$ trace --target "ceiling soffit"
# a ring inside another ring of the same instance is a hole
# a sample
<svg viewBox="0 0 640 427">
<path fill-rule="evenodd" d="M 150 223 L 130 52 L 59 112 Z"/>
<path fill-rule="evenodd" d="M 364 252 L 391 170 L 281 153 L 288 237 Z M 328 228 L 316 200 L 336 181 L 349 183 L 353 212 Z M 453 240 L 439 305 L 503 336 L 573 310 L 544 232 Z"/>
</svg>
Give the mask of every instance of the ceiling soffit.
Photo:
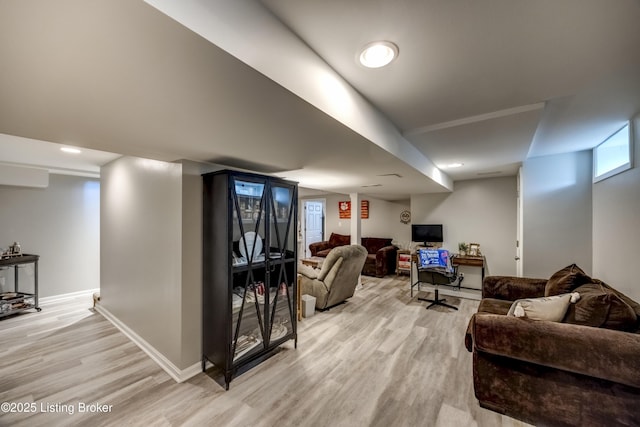
<svg viewBox="0 0 640 427">
<path fill-rule="evenodd" d="M 377 108 L 372 105 L 300 39 L 287 28 L 258 2 L 231 2 L 203 0 L 186 0 L 178 3 L 168 0 L 145 0 L 148 3 L 257 70 L 380 147 L 448 190 L 453 189 L 451 179 L 435 167 L 432 162 L 403 137 L 396 127 Z"/>
</svg>

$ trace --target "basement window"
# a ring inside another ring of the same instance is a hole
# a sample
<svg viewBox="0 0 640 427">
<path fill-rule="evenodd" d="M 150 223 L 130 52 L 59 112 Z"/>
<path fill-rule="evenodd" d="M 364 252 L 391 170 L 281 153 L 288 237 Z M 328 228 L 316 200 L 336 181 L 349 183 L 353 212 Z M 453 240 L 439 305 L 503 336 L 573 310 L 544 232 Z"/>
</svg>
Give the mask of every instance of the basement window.
<svg viewBox="0 0 640 427">
<path fill-rule="evenodd" d="M 597 182 L 632 168 L 633 153 L 632 148 L 630 127 L 629 122 L 593 149 L 594 173 L 593 182 Z"/>
</svg>

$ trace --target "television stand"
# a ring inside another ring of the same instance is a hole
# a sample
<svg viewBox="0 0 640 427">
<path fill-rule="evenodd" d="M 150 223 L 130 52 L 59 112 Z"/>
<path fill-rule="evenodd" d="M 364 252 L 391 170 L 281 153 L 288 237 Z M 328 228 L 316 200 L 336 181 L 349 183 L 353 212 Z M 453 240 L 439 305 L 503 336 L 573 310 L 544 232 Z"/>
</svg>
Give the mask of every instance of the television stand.
<svg viewBox="0 0 640 427">
<path fill-rule="evenodd" d="M 477 267 L 481 268 L 481 280 L 484 280 L 485 274 L 486 259 L 483 255 L 477 256 L 469 256 L 453 255 L 451 258 L 451 263 L 453 267 L 464 266 Z"/>
<path fill-rule="evenodd" d="M 444 298 L 439 298 L 439 292 L 437 286 L 435 290 L 434 289 L 435 294 L 434 299 L 422 298 L 419 297 L 418 300 L 422 301 L 431 302 L 431 304 L 425 307 L 428 309 L 436 305 L 438 305 L 442 306 L 456 310 L 458 310 L 458 308 L 454 306 L 445 303 L 446 299 Z"/>
<path fill-rule="evenodd" d="M 442 242 L 422 242 L 422 246 L 418 246 L 418 248 L 435 249 L 440 249 L 442 246 Z"/>
</svg>

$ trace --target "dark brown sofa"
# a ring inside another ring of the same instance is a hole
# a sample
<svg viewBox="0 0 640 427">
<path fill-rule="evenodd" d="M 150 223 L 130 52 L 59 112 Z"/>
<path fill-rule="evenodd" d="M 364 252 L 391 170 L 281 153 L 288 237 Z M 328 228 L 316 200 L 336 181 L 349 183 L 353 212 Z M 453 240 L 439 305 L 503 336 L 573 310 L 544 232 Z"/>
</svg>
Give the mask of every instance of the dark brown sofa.
<svg viewBox="0 0 640 427">
<path fill-rule="evenodd" d="M 379 277 L 383 277 L 388 274 L 394 274 L 396 266 L 396 258 L 397 248 L 391 243 L 393 239 L 387 238 L 379 238 L 365 237 L 361 239 L 361 243 L 367 250 L 368 254 L 362 272 L 365 275 Z M 332 233 L 328 241 L 317 242 L 309 245 L 311 256 L 326 257 L 333 248 L 350 244 L 350 235 L 344 235 Z"/>
<path fill-rule="evenodd" d="M 604 283 L 588 277 L 574 264 L 555 274 L 550 280 L 499 276 L 489 276 L 483 281 L 482 298 L 478 311 L 470 320 L 464 344 L 473 355 L 473 374 L 474 390 L 480 406 L 536 425 L 551 426 L 623 426 L 640 425 L 640 323 L 640 305 Z M 538 297 L 577 291 L 582 296 L 578 302 L 570 305 L 562 322 L 556 322 L 506 316 L 514 300 Z M 553 282 L 559 273 L 561 281 Z"/>
<path fill-rule="evenodd" d="M 362 237 L 361 241 L 362 245 L 366 248 L 368 253 L 362 272 L 365 275 L 379 277 L 383 277 L 388 274 L 394 274 L 396 266 L 396 258 L 397 248 L 391 243 L 393 239 L 383 238 Z"/>
<path fill-rule="evenodd" d="M 309 244 L 309 248 L 312 256 L 326 257 L 333 248 L 340 246 L 350 245 L 351 241 L 350 235 L 343 235 L 335 233 L 332 233 L 328 241 L 323 241 Z"/>
</svg>

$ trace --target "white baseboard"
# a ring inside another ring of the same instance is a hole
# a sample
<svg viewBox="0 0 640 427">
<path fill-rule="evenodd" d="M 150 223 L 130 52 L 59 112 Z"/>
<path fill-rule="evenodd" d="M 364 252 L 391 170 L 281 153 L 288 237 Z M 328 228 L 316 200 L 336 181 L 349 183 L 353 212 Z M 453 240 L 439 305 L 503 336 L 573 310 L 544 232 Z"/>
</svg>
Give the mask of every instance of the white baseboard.
<svg viewBox="0 0 640 427">
<path fill-rule="evenodd" d="M 476 300 L 481 300 L 481 290 L 479 289 L 464 288 L 460 289 L 454 288 L 453 288 L 446 285 L 437 287 L 440 295 L 461 298 Z M 425 283 L 419 285 L 421 291 L 432 292 L 437 288 L 432 285 Z M 413 289 L 414 297 L 418 291 L 418 286 Z"/>
<path fill-rule="evenodd" d="M 458 290 L 456 289 L 446 289 L 440 288 L 439 293 L 442 295 L 455 297 L 476 300 L 481 300 L 481 290 L 465 289 Z"/>
<path fill-rule="evenodd" d="M 80 291 L 57 295 L 39 298 L 39 304 L 45 303 L 44 304 L 56 302 L 63 300 L 87 296 L 91 303 L 93 294 L 100 291 L 99 287 L 98 288 Z"/>
<path fill-rule="evenodd" d="M 142 350 L 177 382 L 180 383 L 185 381 L 201 372 L 201 363 L 198 362 L 182 370 L 176 366 L 154 347 L 127 326 L 100 304 L 96 304 L 95 310 L 102 315 Z"/>
</svg>

